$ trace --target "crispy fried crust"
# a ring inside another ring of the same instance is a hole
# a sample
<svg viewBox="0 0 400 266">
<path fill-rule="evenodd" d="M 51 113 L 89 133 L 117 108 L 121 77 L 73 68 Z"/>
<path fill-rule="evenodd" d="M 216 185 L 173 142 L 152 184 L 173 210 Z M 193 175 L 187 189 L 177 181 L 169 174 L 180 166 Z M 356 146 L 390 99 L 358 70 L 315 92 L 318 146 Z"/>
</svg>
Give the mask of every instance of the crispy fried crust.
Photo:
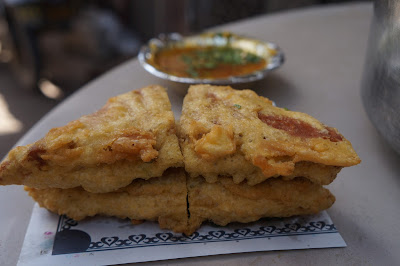
<svg viewBox="0 0 400 266">
<path fill-rule="evenodd" d="M 187 229 L 187 206 L 186 199 L 187 193 L 185 172 L 181 169 L 170 169 L 161 177 L 144 180 L 136 179 L 129 185 L 114 192 L 104 193 L 90 193 L 81 188 L 61 189 L 54 188 L 46 189 L 37 189 L 26 187 L 24 188 L 34 200 L 38 202 L 40 206 L 45 208 L 60 215 L 65 214 L 75 220 L 81 220 L 86 217 L 97 215 L 115 216 L 121 218 L 130 218 L 135 224 L 141 220 L 154 220 L 159 222 L 161 228 L 169 229 L 178 232 L 185 232 Z"/>
<path fill-rule="evenodd" d="M 21 184 L 36 188 L 70 188 L 81 186 L 88 191 L 98 193 L 109 192 L 128 185 L 133 179 L 140 178 L 146 179 L 159 176 L 169 167 L 183 167 L 182 157 L 175 131 L 175 123 L 169 100 L 165 89 L 159 86 L 150 86 L 140 90 L 127 93 L 110 99 L 104 107 L 95 113 L 85 116 L 62 127 L 51 129 L 44 138 L 33 144 L 13 149 L 0 166 L 0 185 Z"/>
<path fill-rule="evenodd" d="M 246 179 L 250 185 L 255 185 L 271 177 L 284 176 L 288 179 L 298 176 L 303 176 L 320 184 L 329 184 L 335 177 L 342 167 L 358 164 L 360 160 L 349 142 L 335 129 L 324 125 L 307 114 L 289 111 L 273 106 L 271 101 L 249 90 L 238 91 L 230 87 L 203 85 L 190 86 L 189 91 L 184 100 L 182 114 L 178 131 L 186 169 L 193 176 L 203 175 L 208 182 L 216 182 L 219 175 L 231 175 L 236 184 Z"/>
<path fill-rule="evenodd" d="M 285 181 L 280 178 L 272 178 L 265 181 L 254 186 L 249 186 L 247 183 L 235 184 L 230 177 L 222 177 L 215 183 L 207 183 L 203 177 L 189 177 L 187 183 L 188 189 L 189 211 L 190 215 L 188 232 L 193 232 L 201 225 L 203 221 L 209 220 L 218 225 L 224 226 L 229 223 L 234 222 L 246 223 L 258 220 L 263 217 L 287 217 L 297 215 L 313 214 L 330 207 L 334 203 L 335 198 L 328 190 L 317 184 L 311 182 L 307 179 L 299 177 L 289 181 Z"/>
<path fill-rule="evenodd" d="M 128 186 L 109 193 L 90 193 L 81 188 L 61 189 L 54 188 L 40 189 L 25 187 L 29 194 L 40 206 L 60 215 L 64 214 L 75 220 L 81 220 L 87 217 L 98 215 L 112 216 L 131 219 L 134 225 L 144 220 L 153 220 L 158 221 L 161 228 L 190 235 L 200 227 L 203 222 L 208 220 L 223 226 L 231 222 L 252 222 L 264 217 L 286 217 L 296 215 L 312 214 L 328 208 L 334 203 L 335 198 L 328 190 L 303 178 L 298 178 L 288 181 L 277 178 L 270 179 L 254 186 L 243 183 L 235 184 L 230 177 L 221 177 L 217 183 L 207 183 L 203 177 L 188 177 L 183 169 L 169 169 L 160 177 L 147 180 L 136 179 Z"/>
</svg>

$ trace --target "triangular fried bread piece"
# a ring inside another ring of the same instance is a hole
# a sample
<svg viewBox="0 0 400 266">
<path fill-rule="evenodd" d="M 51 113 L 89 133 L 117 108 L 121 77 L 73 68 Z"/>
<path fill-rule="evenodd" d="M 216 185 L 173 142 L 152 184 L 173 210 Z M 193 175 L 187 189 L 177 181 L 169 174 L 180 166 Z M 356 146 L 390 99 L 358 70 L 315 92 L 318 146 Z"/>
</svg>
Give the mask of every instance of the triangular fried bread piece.
<svg viewBox="0 0 400 266">
<path fill-rule="evenodd" d="M 165 172 L 163 176 L 146 180 L 137 179 L 127 186 L 119 189 L 113 192 L 105 193 L 91 193 L 86 191 L 80 187 L 67 189 L 47 188 L 49 189 L 37 189 L 26 187 L 24 188 L 34 200 L 38 202 L 40 206 L 45 208 L 60 215 L 65 215 L 77 221 L 81 220 L 87 217 L 98 215 L 112 216 L 131 219 L 133 223 L 139 223 L 144 220 L 157 221 L 161 228 L 168 229 L 177 232 L 185 232 L 187 229 L 188 218 L 187 211 L 187 199 L 186 176 L 183 169 L 170 169 Z"/>
<path fill-rule="evenodd" d="M 336 129 L 326 126 L 314 118 L 304 113 L 290 111 L 273 106 L 271 101 L 250 90 L 235 90 L 228 86 L 195 85 L 190 87 L 188 93 L 185 97 L 178 133 L 180 139 L 186 170 L 193 176 L 203 175 L 208 182 L 216 182 L 219 175 L 225 175 L 232 176 L 235 183 L 239 183 L 246 179 L 249 185 L 253 185 L 262 182 L 268 178 L 282 176 L 288 179 L 300 176 L 305 177 L 316 183 L 325 184 L 331 183 L 342 167 L 356 165 L 361 161 L 350 144 Z"/>
<path fill-rule="evenodd" d="M 330 207 L 334 203 L 335 198 L 328 190 L 317 184 L 313 183 L 306 178 L 298 177 L 286 181 L 281 178 L 272 178 L 250 187 L 247 183 L 235 184 L 231 177 L 220 177 L 218 181 L 214 183 L 207 183 L 203 177 L 199 176 L 197 177 L 190 177 L 187 179 L 188 195 L 188 203 L 190 215 L 188 229 L 189 234 L 195 230 L 205 221 L 211 221 L 217 225 L 224 226 L 232 222 L 237 222 L 246 223 L 256 221 L 264 217 L 288 217 L 298 215 L 305 215 L 314 214 Z"/>
<path fill-rule="evenodd" d="M 71 188 L 81 186 L 86 190 L 95 193 L 102 193 L 109 192 L 128 185 L 136 178 L 148 179 L 161 176 L 168 167 L 183 167 L 183 159 L 175 132 L 175 122 L 170 103 L 165 89 L 159 86 L 149 86 L 139 90 L 126 93 L 110 99 L 102 109 L 90 115 L 84 116 L 61 127 L 50 130 L 45 137 L 30 145 L 14 148 L 0 165 L 0 185 L 18 184 L 40 189 L 47 188 Z"/>
</svg>

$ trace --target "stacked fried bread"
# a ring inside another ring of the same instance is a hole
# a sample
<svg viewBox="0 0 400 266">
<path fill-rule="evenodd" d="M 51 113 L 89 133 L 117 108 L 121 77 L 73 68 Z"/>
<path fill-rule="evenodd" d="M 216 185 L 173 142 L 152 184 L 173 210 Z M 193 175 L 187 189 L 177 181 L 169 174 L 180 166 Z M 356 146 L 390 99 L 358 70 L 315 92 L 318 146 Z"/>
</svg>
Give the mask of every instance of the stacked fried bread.
<svg viewBox="0 0 400 266">
<path fill-rule="evenodd" d="M 36 188 L 70 188 L 81 186 L 89 192 L 100 193 L 109 192 L 128 185 L 136 178 L 146 179 L 161 176 L 167 168 L 183 166 L 182 158 L 177 137 L 175 133 L 175 121 L 166 90 L 159 86 L 150 86 L 140 90 L 131 92 L 109 99 L 105 106 L 96 112 L 73 121 L 62 127 L 51 129 L 45 137 L 32 144 L 13 149 L 2 163 L 0 170 L 0 184 L 4 185 L 13 184 L 21 184 Z"/>
<path fill-rule="evenodd" d="M 146 220 L 157 220 L 162 228 L 191 234 L 205 221 L 209 220 L 219 225 L 225 225 L 231 222 L 252 222 L 264 217 L 283 217 L 316 213 L 331 206 L 335 200 L 333 195 L 322 186 L 331 183 L 341 168 L 358 164 L 360 160 L 349 142 L 335 129 L 324 125 L 317 120 L 305 114 L 274 107 L 270 101 L 249 90 L 238 91 L 228 87 L 204 85 L 190 86 L 183 104 L 182 116 L 175 132 L 175 123 L 166 90 L 158 86 L 151 86 L 111 98 L 105 106 L 94 114 L 85 116 L 62 127 L 53 129 L 42 139 L 33 144 L 13 149 L 0 166 L 0 185 L 22 184 L 33 198 L 43 207 L 59 214 L 65 214 L 76 220 L 99 214 L 131 219 L 135 222 Z"/>
<path fill-rule="evenodd" d="M 269 178 L 281 176 L 288 180 L 300 176 L 305 177 L 316 183 L 324 185 L 331 183 L 342 167 L 358 164 L 360 160 L 349 142 L 335 129 L 324 125 L 313 117 L 303 113 L 291 111 L 273 106 L 271 101 L 249 90 L 235 90 L 230 87 L 220 87 L 205 85 L 191 86 L 184 100 L 179 133 L 186 170 L 193 176 L 202 175 L 209 182 L 215 182 L 221 174 L 232 176 L 234 183 L 238 184 L 245 180 L 251 185 L 255 185 Z"/>
<path fill-rule="evenodd" d="M 331 206 L 335 200 L 334 196 L 322 186 L 331 183 L 343 167 L 358 164 L 360 160 L 349 142 L 336 129 L 328 127 L 309 115 L 273 106 L 272 102 L 250 90 L 235 90 L 228 86 L 195 85 L 190 87 L 184 101 L 178 131 L 186 171 L 191 175 L 188 179 L 189 225 L 195 228 L 208 219 L 219 225 L 225 225 L 233 221 L 244 222 L 255 221 L 263 217 L 283 217 L 316 213 Z"/>
<path fill-rule="evenodd" d="M 184 232 L 187 223 L 186 186 L 186 178 L 184 172 L 175 170 L 183 167 L 183 160 L 175 130 L 175 121 L 166 90 L 159 86 L 150 86 L 126 93 L 109 99 L 105 106 L 95 113 L 84 116 L 61 127 L 50 130 L 45 137 L 32 144 L 12 149 L 0 166 L 0 185 L 14 184 L 25 185 L 28 192 L 41 206 L 59 214 L 65 214 L 77 220 L 98 214 L 129 218 L 136 222 L 142 220 L 158 220 L 163 228 Z"/>
</svg>

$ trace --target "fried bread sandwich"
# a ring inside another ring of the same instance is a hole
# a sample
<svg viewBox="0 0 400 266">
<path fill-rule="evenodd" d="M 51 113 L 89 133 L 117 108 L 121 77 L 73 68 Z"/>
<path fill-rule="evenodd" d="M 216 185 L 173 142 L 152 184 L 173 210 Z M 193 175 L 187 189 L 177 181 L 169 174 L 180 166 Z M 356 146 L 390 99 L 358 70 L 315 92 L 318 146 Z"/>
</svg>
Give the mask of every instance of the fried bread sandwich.
<svg viewBox="0 0 400 266">
<path fill-rule="evenodd" d="M 330 207 L 335 201 L 334 196 L 322 186 L 331 183 L 342 167 L 358 164 L 360 160 L 349 142 L 336 130 L 303 113 L 289 111 L 273 106 L 271 101 L 248 90 L 239 91 L 224 86 L 196 85 L 190 87 L 184 100 L 182 114 L 177 130 L 166 90 L 159 86 L 151 86 L 111 98 L 105 106 L 94 114 L 84 116 L 62 127 L 53 129 L 42 139 L 30 145 L 14 148 L 0 165 L 0 185 L 23 184 L 31 197 L 42 206 L 53 212 L 79 220 L 96 215 L 113 216 L 130 219 L 135 223 L 147 220 L 159 221 L 160 227 L 189 235 L 199 228 L 205 220 L 223 226 L 232 222 L 252 222 L 264 217 L 287 217 L 297 215 L 313 214 Z"/>
<path fill-rule="evenodd" d="M 77 221 L 96 215 L 113 216 L 124 219 L 129 218 L 134 224 L 142 222 L 146 220 L 157 221 L 161 228 L 168 229 L 177 232 L 187 232 L 188 224 L 187 207 L 186 196 L 187 198 L 186 177 L 183 168 L 169 169 L 160 177 L 152 178 L 148 180 L 136 179 L 129 185 L 112 192 L 104 193 L 92 193 L 87 191 L 80 187 L 65 189 L 54 188 L 40 189 L 25 187 L 25 189 L 32 198 L 39 203 L 40 206 L 60 215 L 65 215 Z"/>
<path fill-rule="evenodd" d="M 89 192 L 98 193 L 111 192 L 128 185 L 136 178 L 147 179 L 161 176 L 165 170 L 171 167 L 183 167 L 182 156 L 175 130 L 175 121 L 166 90 L 159 86 L 149 86 L 139 90 L 126 93 L 109 99 L 106 105 L 96 112 L 92 114 L 84 116 L 61 127 L 51 129 L 45 137 L 30 145 L 18 147 L 10 151 L 7 157 L 0 165 L 0 185 L 18 184 L 40 189 L 47 188 L 59 188 L 63 189 L 81 186 Z"/>
<path fill-rule="evenodd" d="M 360 160 L 349 142 L 336 129 L 326 126 L 314 118 L 306 114 L 287 110 L 283 108 L 275 107 L 269 99 L 257 95 L 253 90 L 235 90 L 228 86 L 195 85 L 190 87 L 188 93 L 185 97 L 178 131 L 186 169 L 188 173 L 195 177 L 201 175 L 210 183 L 216 182 L 221 175 L 231 176 L 237 185 L 245 180 L 250 185 L 255 185 L 269 178 L 280 177 L 288 180 L 298 177 L 304 177 L 317 184 L 326 185 L 332 182 L 340 170 L 344 167 L 358 164 Z"/>
<path fill-rule="evenodd" d="M 288 217 L 298 215 L 306 215 L 315 214 L 330 207 L 335 202 L 335 198 L 329 191 L 320 185 L 316 184 L 305 178 L 299 177 L 286 181 L 280 178 L 274 178 L 268 179 L 256 185 L 251 186 L 244 182 L 237 184 L 234 183 L 231 177 L 220 177 L 218 181 L 214 183 L 209 183 L 201 176 L 187 178 L 188 199 L 188 203 L 190 216 L 188 222 L 188 232 L 190 233 L 196 230 L 204 221 L 210 221 L 217 225 L 224 226 L 232 222 L 248 223 L 256 221 L 264 217 Z"/>
</svg>

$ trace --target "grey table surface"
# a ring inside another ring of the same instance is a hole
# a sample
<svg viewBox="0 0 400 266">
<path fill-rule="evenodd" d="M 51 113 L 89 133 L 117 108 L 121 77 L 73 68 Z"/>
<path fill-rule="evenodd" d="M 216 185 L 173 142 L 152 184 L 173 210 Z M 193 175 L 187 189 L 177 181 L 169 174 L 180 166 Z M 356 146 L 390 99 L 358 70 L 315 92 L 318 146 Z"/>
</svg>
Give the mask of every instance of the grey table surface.
<svg viewBox="0 0 400 266">
<path fill-rule="evenodd" d="M 280 106 L 310 114 L 326 124 L 338 128 L 345 137 L 350 140 L 362 160 L 360 165 L 344 169 L 329 187 L 338 200 L 328 211 L 331 217 L 349 247 L 344 248 L 248 253 L 202 257 L 148 263 L 146 264 L 226 265 L 400 265 L 400 207 L 400 157 L 384 142 L 366 116 L 360 98 L 360 87 L 369 29 L 374 7 L 369 3 L 352 4 L 317 7 L 262 16 L 222 26 L 218 29 L 227 30 L 279 44 L 286 54 L 286 61 L 283 67 L 269 75 L 264 80 L 234 87 L 252 89 L 261 95 L 271 98 Z M 142 69 L 137 60 L 133 59 L 109 72 L 86 86 L 66 100 L 40 120 L 18 143 L 18 145 L 28 144 L 40 138 L 52 127 L 59 126 L 101 107 L 109 97 L 151 84 L 159 84 L 167 87 L 176 117 L 179 117 L 182 102 L 187 86 L 164 81 L 152 76 Z M 0 187 L 0 265 L 13 265 L 17 262 L 32 209 L 33 202 L 26 194 L 21 186 Z"/>
</svg>

